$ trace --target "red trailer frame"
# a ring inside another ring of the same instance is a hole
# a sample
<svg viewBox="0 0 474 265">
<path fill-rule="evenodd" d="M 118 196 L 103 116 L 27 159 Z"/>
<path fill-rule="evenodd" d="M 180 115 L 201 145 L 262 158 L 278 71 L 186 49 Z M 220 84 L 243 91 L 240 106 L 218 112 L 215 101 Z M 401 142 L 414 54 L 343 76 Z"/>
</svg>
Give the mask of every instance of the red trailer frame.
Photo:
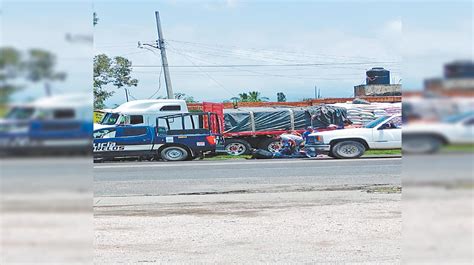
<svg viewBox="0 0 474 265">
<path fill-rule="evenodd" d="M 224 127 L 224 104 L 220 103 L 202 102 L 202 112 L 213 112 L 217 114 L 219 118 L 222 134 L 225 140 L 225 145 L 224 150 L 230 154 L 238 155 L 239 154 L 248 154 L 252 148 L 259 149 L 265 149 L 271 151 L 275 151 L 275 149 L 279 143 L 279 136 L 284 133 L 288 132 L 288 130 L 255 131 L 229 132 L 225 132 Z M 300 133 L 304 132 L 304 130 L 294 130 Z M 241 150 L 241 152 L 234 152 L 231 150 Z M 331 130 L 329 129 L 321 129 L 317 131 Z"/>
</svg>

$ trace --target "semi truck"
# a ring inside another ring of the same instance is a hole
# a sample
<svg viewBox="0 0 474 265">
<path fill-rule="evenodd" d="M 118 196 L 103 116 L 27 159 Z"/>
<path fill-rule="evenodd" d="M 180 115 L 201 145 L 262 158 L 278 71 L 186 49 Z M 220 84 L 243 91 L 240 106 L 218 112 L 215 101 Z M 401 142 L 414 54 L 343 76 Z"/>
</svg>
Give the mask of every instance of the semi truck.
<svg viewBox="0 0 474 265">
<path fill-rule="evenodd" d="M 151 126 L 155 126 L 156 118 L 163 116 L 174 114 L 187 113 L 189 112 L 186 102 L 183 100 L 167 99 L 153 99 L 149 100 L 135 100 L 124 103 L 113 109 L 102 110 L 102 118 L 99 122 L 94 124 L 94 130 L 107 127 L 122 125 Z"/>
<path fill-rule="evenodd" d="M 57 95 L 49 97 L 40 98 L 29 103 L 15 104 L 10 106 L 4 118 L 0 119 L 0 145 L 1 155 L 5 156 L 14 155 L 58 153 L 90 153 L 90 148 L 92 129 L 93 125 L 91 115 L 91 105 L 92 99 L 89 94 L 71 94 L 67 95 Z"/>
</svg>

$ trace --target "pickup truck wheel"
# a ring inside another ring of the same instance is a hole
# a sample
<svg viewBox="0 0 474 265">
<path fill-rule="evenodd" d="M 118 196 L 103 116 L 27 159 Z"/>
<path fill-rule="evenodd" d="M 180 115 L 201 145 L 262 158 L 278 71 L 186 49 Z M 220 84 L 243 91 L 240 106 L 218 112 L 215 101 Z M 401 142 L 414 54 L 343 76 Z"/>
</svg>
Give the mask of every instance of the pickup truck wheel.
<svg viewBox="0 0 474 265">
<path fill-rule="evenodd" d="M 170 147 L 166 147 L 159 153 L 161 154 L 161 158 L 166 161 L 183 161 L 187 159 L 189 155 L 189 152 L 185 149 L 181 147 L 177 146 L 168 146 Z"/>
<path fill-rule="evenodd" d="M 280 150 L 281 148 L 281 144 L 280 140 L 272 138 L 268 138 L 260 142 L 259 147 L 261 149 L 266 150 L 270 152 L 274 153 Z"/>
<path fill-rule="evenodd" d="M 434 153 L 438 151 L 441 147 L 443 143 L 440 139 L 430 136 L 423 136 L 409 136 L 403 137 L 402 142 L 402 151 L 405 153 L 419 154 Z"/>
<path fill-rule="evenodd" d="M 225 151 L 230 155 L 236 155 L 234 156 L 240 155 L 249 154 L 251 150 L 251 146 L 250 145 L 247 141 L 239 139 L 227 139 L 229 140 L 225 140 Z"/>
<path fill-rule="evenodd" d="M 332 149 L 332 154 L 337 158 L 357 158 L 363 155 L 366 149 L 364 145 L 359 142 L 355 141 L 343 141 L 335 144 Z"/>
</svg>

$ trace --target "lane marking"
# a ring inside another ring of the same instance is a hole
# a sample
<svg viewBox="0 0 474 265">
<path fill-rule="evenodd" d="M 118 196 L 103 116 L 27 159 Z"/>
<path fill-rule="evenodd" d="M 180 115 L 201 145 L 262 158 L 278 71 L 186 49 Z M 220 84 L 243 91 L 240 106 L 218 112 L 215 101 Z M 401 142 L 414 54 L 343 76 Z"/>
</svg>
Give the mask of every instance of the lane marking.
<svg viewBox="0 0 474 265">
<path fill-rule="evenodd" d="M 135 168 L 158 167 L 187 167 L 210 166 L 217 166 L 240 165 L 251 165 L 274 164 L 290 164 L 313 163 L 334 163 L 341 162 L 339 163 L 354 162 L 365 162 L 369 159 L 360 159 L 356 160 L 355 159 L 351 160 L 291 160 L 269 161 L 258 161 L 226 162 L 203 162 L 205 163 L 194 161 L 196 162 L 173 163 L 171 162 L 165 165 L 164 162 L 157 162 L 157 164 L 124 164 L 108 165 L 100 165 L 94 166 L 94 169 L 100 169 L 123 168 Z M 401 158 L 382 158 L 378 159 L 370 159 L 370 161 L 390 161 L 401 160 Z M 381 165 L 371 165 L 372 167 Z M 159 163 L 164 163 L 162 164 L 158 164 Z"/>
</svg>

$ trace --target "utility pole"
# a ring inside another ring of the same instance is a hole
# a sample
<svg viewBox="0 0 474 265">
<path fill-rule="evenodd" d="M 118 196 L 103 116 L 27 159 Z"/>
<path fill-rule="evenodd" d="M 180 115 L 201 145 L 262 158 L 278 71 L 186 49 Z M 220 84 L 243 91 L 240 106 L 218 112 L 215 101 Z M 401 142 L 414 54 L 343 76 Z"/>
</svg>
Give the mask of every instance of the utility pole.
<svg viewBox="0 0 474 265">
<path fill-rule="evenodd" d="M 157 47 L 160 49 L 163 69 L 167 94 L 168 99 L 174 99 L 174 96 L 171 83 L 169 72 L 168 63 L 165 49 L 165 45 L 162 32 L 160 18 L 159 13 L 160 12 L 156 11 L 155 12 L 156 21 L 158 34 Z"/>
</svg>

